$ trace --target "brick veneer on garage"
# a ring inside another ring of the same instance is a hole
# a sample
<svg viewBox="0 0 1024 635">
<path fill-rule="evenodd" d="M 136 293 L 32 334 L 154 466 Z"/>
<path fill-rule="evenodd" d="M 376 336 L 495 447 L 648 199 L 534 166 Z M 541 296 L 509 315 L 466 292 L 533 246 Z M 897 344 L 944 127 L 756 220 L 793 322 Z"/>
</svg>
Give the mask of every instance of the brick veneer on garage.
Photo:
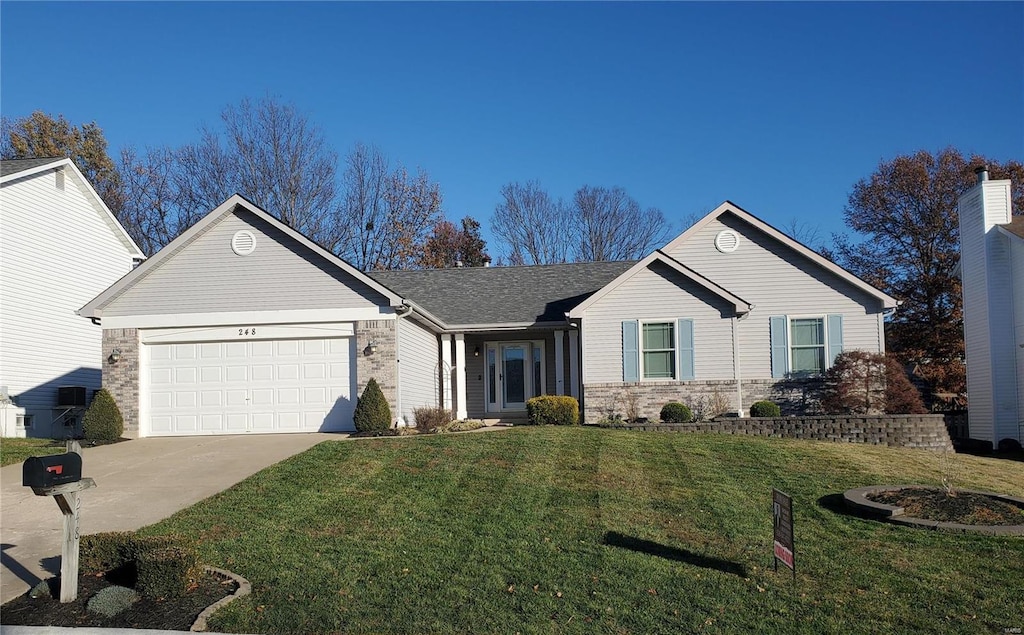
<svg viewBox="0 0 1024 635">
<path fill-rule="evenodd" d="M 102 385 L 112 395 L 120 410 L 124 420 L 124 437 L 137 439 L 139 431 L 139 338 L 137 329 L 104 329 L 102 349 L 103 358 L 102 375 Z M 111 350 L 120 349 L 120 359 L 115 363 L 110 361 Z"/>
<path fill-rule="evenodd" d="M 708 422 L 681 424 L 652 423 L 623 426 L 630 429 L 649 431 L 711 432 L 728 434 L 858 443 L 937 450 L 953 448 L 942 414 L 912 415 L 847 416 L 843 415 L 767 418 L 721 418 Z"/>
<path fill-rule="evenodd" d="M 356 366 L 357 394 L 352 397 L 357 400 L 362 394 L 370 378 L 375 378 L 392 410 L 392 421 L 395 417 L 395 406 L 397 399 L 396 336 L 394 320 L 378 320 L 374 321 L 358 321 L 355 326 L 356 350 Z M 371 341 L 376 341 L 377 351 L 371 353 L 368 348 Z"/>
</svg>

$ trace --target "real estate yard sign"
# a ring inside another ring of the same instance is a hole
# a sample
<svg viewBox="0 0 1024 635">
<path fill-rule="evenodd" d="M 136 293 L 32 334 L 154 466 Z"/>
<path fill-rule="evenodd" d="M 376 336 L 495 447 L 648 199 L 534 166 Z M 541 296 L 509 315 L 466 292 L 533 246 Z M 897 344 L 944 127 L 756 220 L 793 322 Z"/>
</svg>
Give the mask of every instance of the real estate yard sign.
<svg viewBox="0 0 1024 635">
<path fill-rule="evenodd" d="M 792 505 L 792 497 L 778 490 L 773 488 L 774 559 L 776 571 L 780 561 L 792 570 L 795 578 L 794 541 Z"/>
</svg>

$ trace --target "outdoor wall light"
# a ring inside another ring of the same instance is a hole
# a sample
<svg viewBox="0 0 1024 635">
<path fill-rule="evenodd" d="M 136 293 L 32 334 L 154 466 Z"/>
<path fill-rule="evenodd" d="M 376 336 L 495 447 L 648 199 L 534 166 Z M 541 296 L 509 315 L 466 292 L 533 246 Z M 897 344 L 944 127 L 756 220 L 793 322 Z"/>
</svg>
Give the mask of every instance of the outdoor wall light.
<svg viewBox="0 0 1024 635">
<path fill-rule="evenodd" d="M 120 348 L 113 348 L 109 356 L 109 362 L 116 364 L 120 360 L 122 352 Z"/>
<path fill-rule="evenodd" d="M 479 357 L 481 352 L 480 347 L 478 346 L 476 346 L 473 353 L 475 357 Z"/>
<path fill-rule="evenodd" d="M 369 343 L 367 348 L 369 352 L 369 354 L 373 354 L 377 352 L 378 348 L 378 342 L 375 340 L 371 340 Z"/>
</svg>

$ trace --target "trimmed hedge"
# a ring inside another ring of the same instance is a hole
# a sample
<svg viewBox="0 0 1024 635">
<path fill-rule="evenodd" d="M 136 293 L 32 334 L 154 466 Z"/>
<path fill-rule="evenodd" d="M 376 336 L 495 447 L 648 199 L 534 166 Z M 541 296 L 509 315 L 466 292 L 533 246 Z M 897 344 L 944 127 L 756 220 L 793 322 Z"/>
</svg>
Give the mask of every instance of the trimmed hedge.
<svg viewBox="0 0 1024 635">
<path fill-rule="evenodd" d="M 196 578 L 199 572 L 198 554 L 195 548 L 180 536 L 140 536 L 132 532 L 105 532 L 81 536 L 79 564 L 82 572 L 110 574 L 122 583 L 134 587 L 144 595 L 155 597 L 169 597 L 182 594 Z"/>
<path fill-rule="evenodd" d="M 83 435 L 86 440 L 97 441 L 116 441 L 121 437 L 124 431 L 123 416 L 110 393 L 104 389 L 99 389 L 95 393 L 91 403 L 83 418 Z"/>
<path fill-rule="evenodd" d="M 570 396 L 561 396 L 545 395 L 527 400 L 526 405 L 530 423 L 536 425 L 578 425 L 580 420 L 579 404 L 577 400 Z"/>
<path fill-rule="evenodd" d="M 688 423 L 694 420 L 693 414 L 690 408 L 684 404 L 677 402 L 669 402 L 661 409 L 660 416 L 661 421 L 673 423 Z"/>
<path fill-rule="evenodd" d="M 750 417 L 781 417 L 781 408 L 774 402 L 767 400 L 762 400 L 752 404 L 750 408 Z"/>
<path fill-rule="evenodd" d="M 134 536 L 134 532 L 105 532 L 81 536 L 80 541 L 79 562 L 80 570 L 85 573 L 105 573 L 119 568 L 132 560 L 130 544 Z"/>
<path fill-rule="evenodd" d="M 358 401 L 354 413 L 354 422 L 357 432 L 379 432 L 387 430 L 391 427 L 391 411 L 387 401 L 375 379 L 371 378 Z"/>
<path fill-rule="evenodd" d="M 175 597 L 183 595 L 197 578 L 200 572 L 198 554 L 193 547 L 176 546 L 145 550 L 140 553 L 136 561 L 137 576 L 136 589 L 143 594 L 150 597 Z"/>
</svg>

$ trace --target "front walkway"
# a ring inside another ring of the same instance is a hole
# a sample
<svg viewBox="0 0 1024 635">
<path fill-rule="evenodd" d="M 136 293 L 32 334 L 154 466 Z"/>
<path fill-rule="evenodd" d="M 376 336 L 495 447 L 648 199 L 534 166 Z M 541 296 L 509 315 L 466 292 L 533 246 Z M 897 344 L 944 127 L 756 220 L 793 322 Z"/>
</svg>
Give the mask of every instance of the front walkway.
<svg viewBox="0 0 1024 635">
<path fill-rule="evenodd" d="M 305 450 L 322 441 L 343 439 L 348 435 L 314 433 L 160 438 L 147 438 L 87 449 L 83 453 L 83 476 L 94 478 L 98 486 L 81 494 L 81 534 L 106 531 L 134 530 L 153 523 L 229 487 L 264 468 Z M 21 463 L 0 468 L 0 540 L 2 544 L 0 575 L 0 604 L 25 592 L 39 581 L 59 573 L 62 526 L 62 517 L 53 497 L 38 497 L 21 484 Z"/>
</svg>

